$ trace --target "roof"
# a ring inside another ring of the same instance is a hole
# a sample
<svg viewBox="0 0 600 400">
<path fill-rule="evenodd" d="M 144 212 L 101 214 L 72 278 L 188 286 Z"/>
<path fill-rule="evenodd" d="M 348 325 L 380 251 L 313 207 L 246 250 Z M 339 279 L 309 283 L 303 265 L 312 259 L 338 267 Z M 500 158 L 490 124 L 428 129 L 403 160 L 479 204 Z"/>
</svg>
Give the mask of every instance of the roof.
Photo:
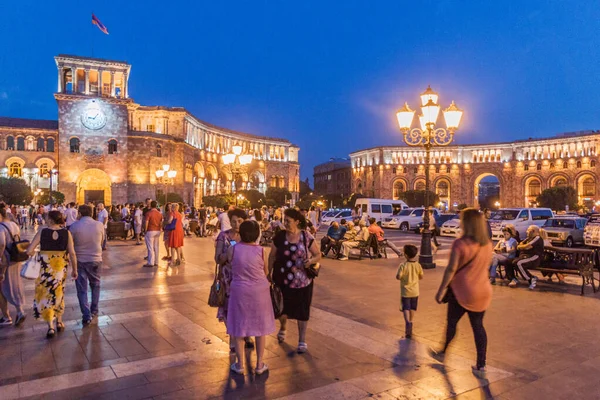
<svg viewBox="0 0 600 400">
<path fill-rule="evenodd" d="M 21 118 L 0 117 L 0 127 L 21 128 L 39 129 L 54 130 L 58 130 L 58 121 L 56 120 L 25 119 Z"/>
<path fill-rule="evenodd" d="M 54 58 L 60 58 L 75 59 L 85 61 L 92 61 L 106 63 L 121 64 L 124 66 L 129 66 L 128 61 L 113 60 L 100 58 L 88 57 L 72 55 L 64 54 L 60 54 Z"/>
</svg>

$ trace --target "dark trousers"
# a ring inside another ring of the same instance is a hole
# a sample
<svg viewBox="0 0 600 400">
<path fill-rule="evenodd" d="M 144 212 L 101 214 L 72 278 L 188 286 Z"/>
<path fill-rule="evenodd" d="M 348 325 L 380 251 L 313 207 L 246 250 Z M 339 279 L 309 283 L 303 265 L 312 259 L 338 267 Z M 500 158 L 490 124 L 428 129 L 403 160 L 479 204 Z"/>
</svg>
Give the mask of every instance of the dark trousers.
<svg viewBox="0 0 600 400">
<path fill-rule="evenodd" d="M 342 242 L 340 241 L 332 240 L 328 237 L 326 236 L 321 239 L 321 252 L 327 255 L 331 248 L 338 249 L 338 244 Z"/>
<path fill-rule="evenodd" d="M 439 247 L 440 245 L 437 240 L 436 230 L 435 227 L 432 231 L 431 229 L 431 238 L 433 242 L 436 247 Z"/>
<path fill-rule="evenodd" d="M 510 265 L 506 265 L 506 269 L 507 279 L 511 280 L 515 279 L 515 270 L 518 270 L 521 274 L 526 280 L 530 280 L 533 275 L 529 272 L 529 268 L 533 268 L 538 267 L 540 263 L 540 259 L 538 255 L 533 255 L 521 254 L 520 256 L 512 260 L 512 262 Z"/>
<path fill-rule="evenodd" d="M 76 281 L 77 294 L 82 315 L 84 320 L 91 319 L 91 314 L 98 314 L 98 307 L 100 292 L 101 262 L 77 262 L 78 274 Z M 91 308 L 88 299 L 88 283 L 91 290 Z"/>
<path fill-rule="evenodd" d="M 459 304 L 455 297 L 451 294 L 449 297 L 447 315 L 447 319 L 446 340 L 444 350 L 445 351 L 455 336 L 457 324 L 464 314 L 467 313 L 469 317 L 470 322 L 474 335 L 477 354 L 477 367 L 484 367 L 486 363 L 487 335 L 483 323 L 483 319 L 485 311 L 479 312 L 468 311 Z"/>
</svg>

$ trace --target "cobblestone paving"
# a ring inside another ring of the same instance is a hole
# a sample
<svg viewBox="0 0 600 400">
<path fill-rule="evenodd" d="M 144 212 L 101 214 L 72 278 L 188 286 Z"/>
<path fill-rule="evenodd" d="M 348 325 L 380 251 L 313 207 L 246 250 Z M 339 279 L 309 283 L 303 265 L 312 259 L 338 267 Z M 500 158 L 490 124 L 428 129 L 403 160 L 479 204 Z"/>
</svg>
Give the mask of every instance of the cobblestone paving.
<svg viewBox="0 0 600 400">
<path fill-rule="evenodd" d="M 216 398 L 239 399 L 439 399 L 456 397 L 463 399 L 496 398 L 514 399 L 551 398 L 600 398 L 600 344 L 597 339 L 600 294 L 578 295 L 578 282 L 573 276 L 567 285 L 541 283 L 535 291 L 495 286 L 493 303 L 485 319 L 489 339 L 487 379 L 476 379 L 469 371 L 475 357 L 472 334 L 466 318 L 459 324 L 459 333 L 444 366 L 427 356 L 428 346 L 439 346 L 444 332 L 445 307 L 435 304 L 433 297 L 447 261 L 451 240 L 446 238 L 436 257 L 439 268 L 425 272 L 412 341 L 403 338 L 404 323 L 399 309 L 399 289 L 394 277 L 398 259 L 336 261 L 332 259 L 324 260 L 322 273 L 317 282 L 308 334 L 309 352 L 301 356 L 295 353 L 297 333 L 292 323 L 286 343 L 278 344 L 274 335 L 267 339 L 266 361 L 271 370 L 263 376 L 255 376 L 250 368 L 244 377 L 230 375 L 228 367 L 231 362 L 225 329 L 215 318 L 216 310 L 206 304 L 214 266 L 211 260 L 214 248 L 210 238 L 187 238 L 185 244 L 186 265 L 170 269 L 163 263 L 156 269 L 142 269 L 145 247 L 118 240 L 110 242 L 103 271 L 100 317 L 89 327 L 82 328 L 74 283 L 69 282 L 66 292 L 66 330 L 52 340 L 45 339 L 45 326 L 30 316 L 21 328 L 5 327 L 0 330 L 0 399 L 33 398 L 71 399 L 82 398 L 109 399 L 197 399 Z M 390 232 L 389 237 L 397 245 L 420 242 L 418 235 Z M 26 298 L 31 302 L 33 286 L 29 280 L 26 284 Z M 247 366 L 255 360 L 253 351 L 247 350 Z"/>
</svg>

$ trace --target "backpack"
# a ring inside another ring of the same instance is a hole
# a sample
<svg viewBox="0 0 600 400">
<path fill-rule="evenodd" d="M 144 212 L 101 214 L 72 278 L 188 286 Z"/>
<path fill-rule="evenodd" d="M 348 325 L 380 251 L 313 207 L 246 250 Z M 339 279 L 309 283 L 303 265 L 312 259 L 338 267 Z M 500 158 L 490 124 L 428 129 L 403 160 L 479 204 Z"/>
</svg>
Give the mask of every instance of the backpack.
<svg viewBox="0 0 600 400">
<path fill-rule="evenodd" d="M 10 230 L 6 224 L 0 223 L 7 231 L 11 238 L 11 244 L 6 246 L 6 250 L 8 251 L 10 258 L 10 262 L 21 262 L 26 261 L 29 257 L 26 252 L 26 250 L 30 244 L 29 240 L 21 240 L 19 236 L 17 240 L 12 234 Z"/>
</svg>

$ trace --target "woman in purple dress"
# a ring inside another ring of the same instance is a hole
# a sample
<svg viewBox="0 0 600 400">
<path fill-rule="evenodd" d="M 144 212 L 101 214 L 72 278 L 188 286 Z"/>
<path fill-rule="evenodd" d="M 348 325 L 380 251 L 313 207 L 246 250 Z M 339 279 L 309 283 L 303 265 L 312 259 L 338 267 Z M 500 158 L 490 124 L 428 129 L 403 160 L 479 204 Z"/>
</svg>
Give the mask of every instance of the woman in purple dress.
<svg viewBox="0 0 600 400">
<path fill-rule="evenodd" d="M 265 250 L 257 243 L 260 236 L 260 225 L 255 221 L 246 221 L 241 224 L 239 231 L 241 242 L 229 248 L 227 252 L 227 257 L 231 266 L 232 277 L 227 318 L 227 333 L 234 338 L 237 362 L 231 365 L 231 370 L 239 374 L 244 374 L 244 337 L 255 336 L 257 359 L 255 374 L 260 375 L 268 370 L 268 366 L 263 362 L 263 358 L 267 336 L 275 331 L 274 312 L 270 295 L 270 285 L 267 278 L 268 272 L 268 264 Z"/>
</svg>

